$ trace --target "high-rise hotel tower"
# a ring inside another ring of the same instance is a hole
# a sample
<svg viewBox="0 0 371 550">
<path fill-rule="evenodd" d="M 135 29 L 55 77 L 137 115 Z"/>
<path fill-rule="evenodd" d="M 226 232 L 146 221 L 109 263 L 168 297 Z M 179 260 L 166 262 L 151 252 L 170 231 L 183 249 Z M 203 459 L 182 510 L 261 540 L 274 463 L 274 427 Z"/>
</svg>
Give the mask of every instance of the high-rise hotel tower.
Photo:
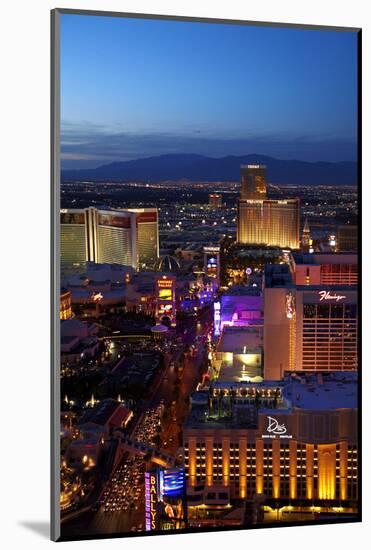
<svg viewBox="0 0 371 550">
<path fill-rule="evenodd" d="M 154 265 L 158 257 L 158 213 L 156 208 L 121 210 L 110 210 L 104 211 L 91 207 L 84 209 L 75 209 L 61 210 L 60 242 L 61 246 L 61 268 L 62 272 L 84 270 L 87 261 L 98 263 L 113 263 L 131 266 L 136 269 L 143 269 Z"/>
<path fill-rule="evenodd" d="M 264 276 L 264 380 L 276 380 L 281 378 L 286 371 L 329 372 L 358 370 L 358 357 L 357 256 L 353 254 L 326 254 L 322 253 L 304 254 L 294 254 L 288 256 L 288 263 L 284 265 L 266 265 Z"/>
<path fill-rule="evenodd" d="M 285 248 L 298 249 L 300 241 L 299 231 L 300 223 L 300 199 L 275 200 L 266 198 L 266 180 L 265 175 L 266 167 L 262 165 L 241 165 L 241 197 L 238 202 L 237 242 L 241 244 L 254 245 L 276 246 Z"/>
<path fill-rule="evenodd" d="M 252 200 L 261 200 L 266 198 L 266 165 L 241 165 L 240 169 L 241 179 L 241 199 Z"/>
</svg>

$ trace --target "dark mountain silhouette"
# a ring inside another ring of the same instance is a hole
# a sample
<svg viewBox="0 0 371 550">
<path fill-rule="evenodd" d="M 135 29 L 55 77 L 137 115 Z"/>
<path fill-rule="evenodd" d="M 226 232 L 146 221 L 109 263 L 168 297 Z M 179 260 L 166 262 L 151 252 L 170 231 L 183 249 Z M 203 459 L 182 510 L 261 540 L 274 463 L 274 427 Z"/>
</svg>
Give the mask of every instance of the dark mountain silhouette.
<svg viewBox="0 0 371 550">
<path fill-rule="evenodd" d="M 157 181 L 189 179 L 195 181 L 239 181 L 240 164 L 267 164 L 267 180 L 272 183 L 290 184 L 329 185 L 352 185 L 357 183 L 357 164 L 351 161 L 337 162 L 309 162 L 294 160 L 281 160 L 262 155 L 253 154 L 242 156 L 228 156 L 221 158 L 214 158 L 191 154 L 171 154 L 122 162 L 115 162 L 92 169 L 62 170 L 62 180 L 123 181 L 130 181 L 134 180 L 153 182 Z"/>
</svg>

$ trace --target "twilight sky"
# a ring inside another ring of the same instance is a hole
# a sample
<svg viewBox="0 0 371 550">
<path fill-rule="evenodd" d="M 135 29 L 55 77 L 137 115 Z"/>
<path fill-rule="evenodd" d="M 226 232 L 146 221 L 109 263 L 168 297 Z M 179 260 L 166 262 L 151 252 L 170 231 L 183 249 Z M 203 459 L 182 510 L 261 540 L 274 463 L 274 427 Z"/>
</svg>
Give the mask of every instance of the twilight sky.
<svg viewBox="0 0 371 550">
<path fill-rule="evenodd" d="M 93 167 L 111 162 L 171 153 L 196 153 L 217 157 L 258 153 L 286 159 L 343 161 L 356 159 L 357 83 L 357 38 L 355 32 L 271 28 L 220 24 L 131 19 L 64 14 L 61 18 L 61 82 L 62 168 Z"/>
</svg>

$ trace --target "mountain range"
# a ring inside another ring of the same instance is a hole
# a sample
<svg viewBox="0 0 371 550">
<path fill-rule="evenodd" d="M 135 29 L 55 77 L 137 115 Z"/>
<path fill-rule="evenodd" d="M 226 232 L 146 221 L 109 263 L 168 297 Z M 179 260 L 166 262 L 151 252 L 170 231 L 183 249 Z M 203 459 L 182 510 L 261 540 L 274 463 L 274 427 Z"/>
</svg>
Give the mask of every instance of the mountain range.
<svg viewBox="0 0 371 550">
<path fill-rule="evenodd" d="M 357 185 L 357 163 L 352 161 L 334 162 L 310 162 L 295 160 L 282 160 L 262 155 L 252 154 L 241 156 L 228 156 L 221 158 L 214 158 L 193 154 L 169 154 L 153 157 L 112 163 L 89 169 L 62 170 L 62 180 L 119 181 L 145 181 L 152 182 L 170 180 L 212 181 L 239 181 L 240 164 L 265 164 L 267 168 L 267 179 L 269 183 L 286 184 L 315 185 Z"/>
</svg>

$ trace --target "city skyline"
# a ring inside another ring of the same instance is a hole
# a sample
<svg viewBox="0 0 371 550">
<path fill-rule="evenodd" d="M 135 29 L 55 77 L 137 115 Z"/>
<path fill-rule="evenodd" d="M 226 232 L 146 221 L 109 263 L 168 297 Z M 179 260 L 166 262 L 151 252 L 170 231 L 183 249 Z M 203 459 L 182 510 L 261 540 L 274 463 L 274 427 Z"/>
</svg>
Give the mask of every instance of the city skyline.
<svg viewBox="0 0 371 550">
<path fill-rule="evenodd" d="M 59 216 L 59 368 L 60 414 L 56 419 L 60 453 L 54 463 L 60 486 L 54 538 L 63 540 L 135 534 L 346 522 L 360 521 L 359 352 L 360 340 L 358 294 L 359 200 L 357 183 L 357 116 L 356 31 L 258 26 L 69 15 L 61 15 L 61 160 Z"/>
<path fill-rule="evenodd" d="M 342 161 L 356 159 L 357 58 L 357 33 L 333 31 L 155 20 L 126 19 L 94 16 L 90 17 L 64 14 L 61 19 L 62 35 L 61 48 L 62 168 L 94 167 L 116 160 L 127 160 L 171 153 L 195 153 L 218 157 L 227 155 L 264 154 L 283 159 Z"/>
</svg>

